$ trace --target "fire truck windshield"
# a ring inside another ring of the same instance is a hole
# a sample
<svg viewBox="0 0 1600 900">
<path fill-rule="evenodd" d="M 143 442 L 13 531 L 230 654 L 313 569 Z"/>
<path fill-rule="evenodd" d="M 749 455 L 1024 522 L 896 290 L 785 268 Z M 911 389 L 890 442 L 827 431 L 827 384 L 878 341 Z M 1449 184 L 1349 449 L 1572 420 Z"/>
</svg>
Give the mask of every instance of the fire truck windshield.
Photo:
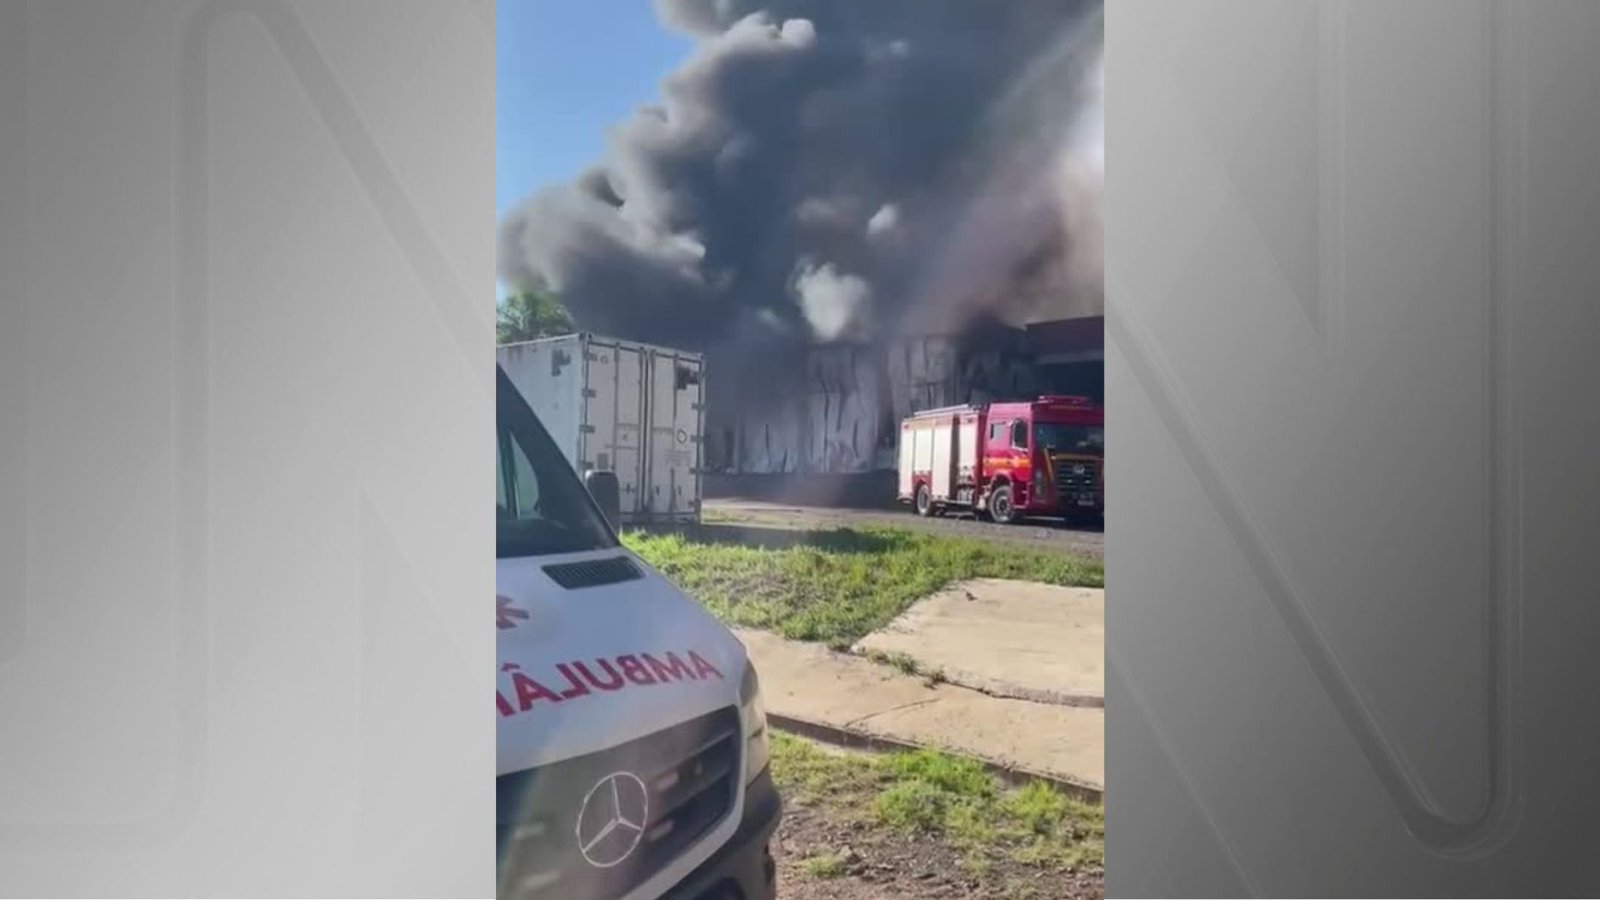
<svg viewBox="0 0 1600 900">
<path fill-rule="evenodd" d="M 1040 422 L 1034 424 L 1034 438 L 1035 446 L 1056 453 L 1066 453 L 1104 455 L 1104 430 L 1102 426 L 1090 426 Z"/>
</svg>

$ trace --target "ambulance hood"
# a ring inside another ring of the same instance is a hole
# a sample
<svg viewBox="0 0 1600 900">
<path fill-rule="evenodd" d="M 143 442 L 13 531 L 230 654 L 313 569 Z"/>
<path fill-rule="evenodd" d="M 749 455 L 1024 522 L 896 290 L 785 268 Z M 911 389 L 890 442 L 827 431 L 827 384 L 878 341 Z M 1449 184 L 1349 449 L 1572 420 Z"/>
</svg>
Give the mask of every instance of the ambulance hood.
<svg viewBox="0 0 1600 900">
<path fill-rule="evenodd" d="M 621 548 L 573 554 L 497 560 L 497 775 L 541 766 L 623 743 L 736 703 L 747 655 L 741 643 L 723 625 L 654 570 L 626 551 Z"/>
</svg>

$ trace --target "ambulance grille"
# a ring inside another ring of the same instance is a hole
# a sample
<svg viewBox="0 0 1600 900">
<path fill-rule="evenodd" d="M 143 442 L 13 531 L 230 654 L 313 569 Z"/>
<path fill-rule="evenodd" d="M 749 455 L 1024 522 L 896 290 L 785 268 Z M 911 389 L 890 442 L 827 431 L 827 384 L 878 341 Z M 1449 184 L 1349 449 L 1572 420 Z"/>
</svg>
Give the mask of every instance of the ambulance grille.
<svg viewBox="0 0 1600 900">
<path fill-rule="evenodd" d="M 607 585 L 640 579 L 643 575 L 628 556 L 617 556 L 603 559 L 545 566 L 543 571 L 561 587 L 569 590 Z"/>
<path fill-rule="evenodd" d="M 502 900 L 580 899 L 624 896 L 666 868 L 731 815 L 738 790 L 742 748 L 736 707 L 730 707 L 614 748 L 497 778 L 498 897 Z M 615 819 L 610 784 L 620 777 L 624 786 L 622 801 L 639 821 L 605 829 L 609 819 Z M 646 800 L 642 817 L 626 791 L 642 782 Z"/>
</svg>

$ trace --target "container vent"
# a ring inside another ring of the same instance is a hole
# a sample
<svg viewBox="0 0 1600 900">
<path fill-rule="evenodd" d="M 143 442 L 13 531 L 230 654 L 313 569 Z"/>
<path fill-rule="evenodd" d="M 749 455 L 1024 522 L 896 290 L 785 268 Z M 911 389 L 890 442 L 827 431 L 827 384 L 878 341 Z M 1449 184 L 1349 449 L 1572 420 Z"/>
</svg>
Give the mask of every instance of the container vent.
<svg viewBox="0 0 1600 900">
<path fill-rule="evenodd" d="M 543 571 L 562 588 L 570 590 L 613 584 L 640 579 L 643 574 L 627 555 L 602 559 L 546 566 Z"/>
</svg>

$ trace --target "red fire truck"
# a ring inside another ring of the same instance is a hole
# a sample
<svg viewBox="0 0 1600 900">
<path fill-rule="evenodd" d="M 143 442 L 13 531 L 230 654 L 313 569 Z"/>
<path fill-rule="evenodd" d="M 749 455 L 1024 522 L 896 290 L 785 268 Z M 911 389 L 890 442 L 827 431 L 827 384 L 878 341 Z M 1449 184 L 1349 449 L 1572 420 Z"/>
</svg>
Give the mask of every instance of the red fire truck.
<svg viewBox="0 0 1600 900">
<path fill-rule="evenodd" d="M 902 421 L 898 453 L 898 491 L 900 502 L 910 503 L 918 514 L 926 517 L 959 507 L 987 513 L 996 522 L 1009 523 L 1023 516 L 1102 516 L 1104 511 L 1104 434 L 1103 409 L 1084 397 L 1046 396 L 1033 401 L 947 407 L 918 413 Z"/>
</svg>

